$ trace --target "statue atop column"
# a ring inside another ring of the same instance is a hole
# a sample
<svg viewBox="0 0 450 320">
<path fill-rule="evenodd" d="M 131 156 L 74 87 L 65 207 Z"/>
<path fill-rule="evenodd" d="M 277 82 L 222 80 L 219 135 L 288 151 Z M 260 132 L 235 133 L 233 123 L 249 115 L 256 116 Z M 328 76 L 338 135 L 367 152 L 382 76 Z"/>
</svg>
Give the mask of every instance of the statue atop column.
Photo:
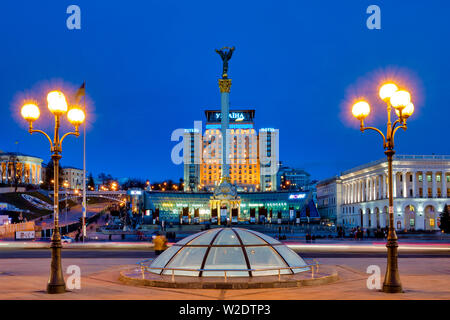
<svg viewBox="0 0 450 320">
<path fill-rule="evenodd" d="M 235 49 L 234 45 L 232 48 L 226 47 L 221 48 L 223 49 L 217 50 L 218 49 L 214 50 L 221 56 L 223 63 L 223 69 L 222 78 L 226 79 L 227 78 L 228 66 L 228 62 L 231 58 L 234 50 L 236 50 Z"/>
</svg>

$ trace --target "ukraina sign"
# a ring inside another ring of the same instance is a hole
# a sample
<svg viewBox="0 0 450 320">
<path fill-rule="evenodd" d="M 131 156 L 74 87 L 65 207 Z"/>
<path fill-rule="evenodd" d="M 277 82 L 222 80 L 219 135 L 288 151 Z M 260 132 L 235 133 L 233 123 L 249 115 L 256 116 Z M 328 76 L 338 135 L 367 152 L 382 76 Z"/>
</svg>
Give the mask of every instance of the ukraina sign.
<svg viewBox="0 0 450 320">
<path fill-rule="evenodd" d="M 236 110 L 234 111 L 230 111 L 229 114 L 229 122 L 253 122 L 254 112 L 254 110 Z M 208 124 L 209 123 L 220 123 L 221 121 L 221 112 L 217 110 L 211 111 L 209 110 L 205 112 Z"/>
</svg>

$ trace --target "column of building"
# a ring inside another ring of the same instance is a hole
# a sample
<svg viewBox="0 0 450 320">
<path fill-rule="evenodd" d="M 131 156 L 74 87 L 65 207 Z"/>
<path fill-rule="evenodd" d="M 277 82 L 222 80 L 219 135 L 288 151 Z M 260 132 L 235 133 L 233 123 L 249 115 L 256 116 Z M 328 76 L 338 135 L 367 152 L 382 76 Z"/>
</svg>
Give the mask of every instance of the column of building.
<svg viewBox="0 0 450 320">
<path fill-rule="evenodd" d="M 445 170 L 443 170 L 442 173 L 441 178 L 442 186 L 442 190 L 441 194 L 443 198 L 447 198 L 448 197 L 447 192 L 447 174 Z"/>
<path fill-rule="evenodd" d="M 437 178 L 437 173 L 434 169 L 432 172 L 432 196 L 433 198 L 437 198 L 437 180 L 436 182 Z"/>
<path fill-rule="evenodd" d="M 428 192 L 427 177 L 427 173 L 426 171 L 422 171 L 422 197 L 425 198 L 428 196 Z"/>
<path fill-rule="evenodd" d="M 405 198 L 407 197 L 407 172 L 405 171 L 403 172 L 402 173 L 402 197 Z"/>
<path fill-rule="evenodd" d="M 396 191 L 397 185 L 397 172 L 395 171 L 394 170 L 392 174 L 393 186 L 393 196 L 394 198 L 397 197 L 397 189 Z"/>
<path fill-rule="evenodd" d="M 417 178 L 416 176 L 417 172 L 413 170 L 411 171 L 412 177 L 412 196 L 413 198 L 417 197 L 417 188 L 416 184 Z"/>
</svg>

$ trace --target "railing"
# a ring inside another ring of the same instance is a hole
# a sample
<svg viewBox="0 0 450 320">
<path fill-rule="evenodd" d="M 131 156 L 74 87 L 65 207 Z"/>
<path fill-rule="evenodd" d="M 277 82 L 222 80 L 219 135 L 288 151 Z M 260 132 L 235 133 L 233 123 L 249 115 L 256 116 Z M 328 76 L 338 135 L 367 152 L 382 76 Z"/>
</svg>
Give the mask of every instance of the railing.
<svg viewBox="0 0 450 320">
<path fill-rule="evenodd" d="M 303 269 L 309 267 L 311 271 L 311 278 L 313 279 L 315 274 L 319 273 L 319 267 L 320 263 L 315 259 L 311 259 L 314 263 L 303 265 L 305 266 L 283 267 L 272 268 L 246 269 L 204 269 L 178 268 L 174 268 L 148 267 L 143 264 L 154 260 L 152 259 L 148 259 L 138 262 L 137 264 L 140 268 L 142 275 L 142 279 L 145 279 L 145 272 L 155 273 L 150 270 L 160 270 L 162 274 L 165 271 L 171 271 L 171 282 L 175 282 L 175 271 L 180 271 L 203 272 L 223 272 L 224 281 L 227 282 L 228 277 L 227 272 L 250 272 L 273 271 L 277 271 L 278 277 L 278 281 L 281 281 L 281 270 Z"/>
<path fill-rule="evenodd" d="M 394 160 L 446 160 L 450 160 L 450 155 L 394 155 L 393 161 Z M 361 165 L 360 165 L 348 170 L 342 171 L 340 175 L 344 175 L 366 168 L 382 163 L 388 161 L 384 158 L 382 159 L 377 160 Z"/>
</svg>

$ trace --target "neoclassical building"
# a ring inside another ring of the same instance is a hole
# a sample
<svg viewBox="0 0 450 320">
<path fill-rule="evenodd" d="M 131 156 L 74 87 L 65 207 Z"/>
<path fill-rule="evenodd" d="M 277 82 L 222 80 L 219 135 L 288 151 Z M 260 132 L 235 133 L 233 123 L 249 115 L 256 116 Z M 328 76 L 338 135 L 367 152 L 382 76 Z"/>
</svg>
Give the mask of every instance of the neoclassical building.
<svg viewBox="0 0 450 320">
<path fill-rule="evenodd" d="M 64 182 L 68 182 L 68 188 L 73 190 L 78 189 L 82 189 L 83 185 L 83 170 L 81 169 L 76 168 L 72 167 L 64 167 L 62 171 L 62 178 Z"/>
<path fill-rule="evenodd" d="M 450 156 L 440 155 L 398 155 L 394 157 L 393 168 L 394 222 L 397 230 L 438 230 L 439 215 L 446 205 L 450 205 Z M 331 199 L 335 194 L 335 200 L 332 205 L 327 201 L 327 211 L 332 206 L 336 213 L 336 221 L 338 225 L 354 227 L 358 226 L 366 228 L 382 228 L 388 226 L 388 206 L 387 159 L 383 159 L 365 164 L 344 172 L 333 180 L 334 195 L 324 192 L 325 188 L 329 191 L 330 181 L 320 182 L 317 186 L 317 195 L 326 193 Z M 319 201 L 319 210 L 322 205 Z M 334 184 L 339 184 L 338 188 Z"/>
<path fill-rule="evenodd" d="M 7 184 L 14 183 L 16 178 L 19 184 L 28 184 L 39 185 L 42 180 L 42 159 L 32 156 L 16 152 L 0 152 L 0 180 L 2 184 Z"/>
</svg>

